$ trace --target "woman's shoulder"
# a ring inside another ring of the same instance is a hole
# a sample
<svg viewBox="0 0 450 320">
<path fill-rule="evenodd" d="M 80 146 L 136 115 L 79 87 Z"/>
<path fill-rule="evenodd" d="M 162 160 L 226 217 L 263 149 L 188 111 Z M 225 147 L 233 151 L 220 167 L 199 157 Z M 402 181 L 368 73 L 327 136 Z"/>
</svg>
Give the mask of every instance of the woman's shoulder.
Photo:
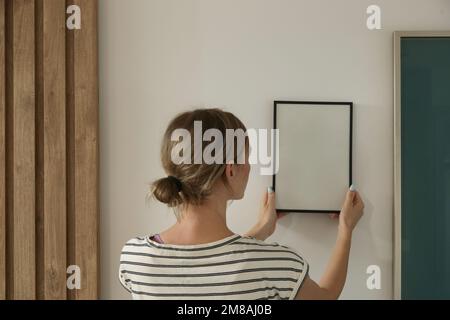
<svg viewBox="0 0 450 320">
<path fill-rule="evenodd" d="M 223 241 L 219 241 L 213 245 L 183 246 L 176 246 L 160 244 L 151 240 L 152 235 L 140 236 L 134 237 L 125 242 L 122 249 L 122 253 L 135 252 L 139 252 L 143 251 L 147 252 L 159 251 L 169 249 L 173 254 L 192 255 L 197 255 L 214 253 L 226 254 L 220 252 L 226 252 L 236 254 L 244 254 L 248 256 L 280 256 L 284 257 L 287 255 L 297 259 L 303 263 L 305 261 L 302 255 L 296 250 L 291 247 L 272 241 L 265 240 L 265 241 L 257 239 L 253 237 L 237 235 Z"/>
<path fill-rule="evenodd" d="M 133 251 L 138 250 L 141 248 L 146 248 L 149 246 L 148 241 L 148 237 L 144 236 L 138 236 L 131 238 L 122 244 L 122 252 Z"/>
<path fill-rule="evenodd" d="M 147 243 L 148 241 L 149 236 L 138 236 L 134 237 L 125 242 L 125 245 L 142 245 Z"/>
<path fill-rule="evenodd" d="M 250 262 L 249 266 L 254 267 L 254 263 L 265 263 L 262 265 L 258 266 L 259 270 L 264 273 L 264 276 L 270 278 L 279 278 L 281 273 L 295 283 L 297 290 L 309 271 L 309 265 L 307 261 L 300 252 L 291 247 L 272 241 L 265 241 L 250 237 L 243 236 L 238 240 L 234 242 L 233 251 L 236 253 L 242 253 L 245 261 Z"/>
<path fill-rule="evenodd" d="M 291 247 L 284 245 L 280 244 L 277 242 L 265 240 L 261 240 L 251 237 L 243 236 L 235 242 L 236 245 L 240 245 L 243 250 L 250 250 L 255 252 L 278 253 L 286 253 L 294 256 L 300 259 L 301 262 L 305 262 L 304 258 L 298 251 Z"/>
<path fill-rule="evenodd" d="M 267 240 L 260 240 L 253 237 L 245 236 L 241 236 L 241 238 L 236 241 L 236 244 L 265 247 L 270 248 L 270 247 L 275 248 L 281 248 L 289 250 L 293 250 L 292 248 L 278 243 L 273 241 Z"/>
</svg>

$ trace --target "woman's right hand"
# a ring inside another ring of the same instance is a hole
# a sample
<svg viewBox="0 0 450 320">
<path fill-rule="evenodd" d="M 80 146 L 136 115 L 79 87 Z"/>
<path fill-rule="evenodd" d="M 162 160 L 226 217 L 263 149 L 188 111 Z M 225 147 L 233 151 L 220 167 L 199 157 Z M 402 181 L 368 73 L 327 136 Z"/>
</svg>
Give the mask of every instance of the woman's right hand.
<svg viewBox="0 0 450 320">
<path fill-rule="evenodd" d="M 343 231 L 352 232 L 355 227 L 359 221 L 363 214 L 364 204 L 358 192 L 349 190 L 346 196 L 341 212 L 339 216 L 339 228 L 343 230 Z"/>
</svg>

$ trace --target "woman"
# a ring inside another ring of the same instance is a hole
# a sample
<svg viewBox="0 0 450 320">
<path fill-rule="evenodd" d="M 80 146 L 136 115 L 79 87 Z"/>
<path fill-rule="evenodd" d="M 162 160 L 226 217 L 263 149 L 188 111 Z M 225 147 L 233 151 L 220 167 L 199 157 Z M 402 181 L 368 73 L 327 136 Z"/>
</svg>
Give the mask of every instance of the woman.
<svg viewBox="0 0 450 320">
<path fill-rule="evenodd" d="M 161 157 L 163 166 L 168 176 L 153 183 L 151 193 L 156 199 L 174 209 L 177 216 L 177 223 L 165 231 L 142 238 L 134 238 L 127 242 L 122 251 L 119 275 L 121 284 L 132 294 L 133 299 L 335 299 L 339 297 L 345 283 L 353 230 L 362 215 L 364 205 L 358 193 L 353 191 L 347 193 L 339 219 L 337 240 L 327 268 L 320 282 L 316 283 L 308 275 L 308 264 L 299 253 L 292 249 L 278 244 L 263 242 L 274 232 L 277 218 L 275 207 L 275 193 L 270 188 L 264 196 L 258 223 L 244 236 L 236 234 L 227 227 L 226 209 L 229 201 L 243 199 L 250 171 L 248 160 L 249 148 L 248 139 L 243 148 L 236 147 L 239 143 L 234 144 L 234 161 L 226 161 L 208 164 L 191 161 L 178 162 L 172 161 L 175 154 L 180 152 L 179 141 L 172 141 L 173 134 L 178 128 L 194 136 L 194 123 L 201 120 L 202 134 L 211 129 L 218 130 L 225 138 L 228 129 L 247 131 L 243 123 L 232 114 L 216 109 L 204 109 L 180 114 L 171 123 L 167 129 L 163 140 Z M 194 152 L 203 152 L 208 144 L 204 143 L 200 151 L 191 140 L 190 156 L 195 156 Z M 220 146 L 222 157 L 230 151 L 223 142 Z M 237 162 L 240 152 L 245 152 L 245 161 Z"/>
</svg>

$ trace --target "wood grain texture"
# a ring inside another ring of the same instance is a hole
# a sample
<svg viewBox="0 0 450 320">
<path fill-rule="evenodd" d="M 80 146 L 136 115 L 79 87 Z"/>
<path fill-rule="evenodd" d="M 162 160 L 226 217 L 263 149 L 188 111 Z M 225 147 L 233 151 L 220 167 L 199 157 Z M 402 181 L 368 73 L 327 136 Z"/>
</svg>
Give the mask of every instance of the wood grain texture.
<svg viewBox="0 0 450 320">
<path fill-rule="evenodd" d="M 6 300 L 6 221 L 5 194 L 6 193 L 5 176 L 6 161 L 5 148 L 5 109 L 6 105 L 5 76 L 6 75 L 5 64 L 5 0 L 0 0 L 0 300 Z"/>
<path fill-rule="evenodd" d="M 5 80 L 5 99 L 6 103 L 5 108 L 5 172 L 6 179 L 5 188 L 5 206 L 6 222 L 5 220 L 6 238 L 6 271 L 5 282 L 6 290 L 6 299 L 13 299 L 14 276 L 13 272 L 14 262 L 14 254 L 13 238 L 14 224 L 12 211 L 13 179 L 13 163 L 14 159 L 13 154 L 13 114 L 11 106 L 13 99 L 13 80 L 12 63 L 13 49 L 12 38 L 13 34 L 11 26 L 12 26 L 13 9 L 10 1 L 4 1 L 5 9 Z"/>
<path fill-rule="evenodd" d="M 35 8 L 33 0 L 17 0 L 8 2 L 10 16 L 8 30 L 9 34 L 7 44 L 11 54 L 8 58 L 8 91 L 9 89 L 7 106 L 9 110 L 8 125 L 12 128 L 7 132 L 11 134 L 7 138 L 10 142 L 10 148 L 6 151 L 11 153 L 10 159 L 14 162 L 7 168 L 12 171 L 7 173 L 8 179 L 12 179 L 8 191 L 8 223 L 7 227 L 12 236 L 7 238 L 13 242 L 8 244 L 10 264 L 8 291 L 9 297 L 13 299 L 35 299 L 36 295 L 35 236 L 35 36 Z"/>
<path fill-rule="evenodd" d="M 37 48 L 37 100 L 37 135 L 37 212 L 38 248 L 37 252 L 38 288 L 38 299 L 66 299 L 66 157 L 66 153 L 65 70 L 65 0 L 36 0 Z"/>
<path fill-rule="evenodd" d="M 99 295 L 99 211 L 98 94 L 97 0 L 0 0 L 0 299 L 97 299 Z M 73 4 L 81 7 L 82 30 L 66 30 L 66 7 Z M 66 270 L 69 265 L 78 265 L 81 270 L 81 290 L 67 290 L 66 283 L 67 277 Z"/>
<path fill-rule="evenodd" d="M 81 30 L 72 31 L 73 35 L 70 39 L 73 43 L 68 47 L 73 51 L 67 56 L 74 61 L 68 61 L 68 64 L 73 66 L 68 97 L 73 99 L 70 113 L 73 138 L 69 155 L 72 159 L 72 172 L 70 176 L 73 192 L 69 196 L 74 198 L 70 201 L 72 206 L 72 214 L 69 241 L 73 241 L 69 246 L 72 250 L 74 264 L 80 267 L 82 275 L 81 289 L 76 291 L 74 298 L 82 300 L 89 299 L 97 299 L 99 295 L 99 181 L 98 175 L 99 171 L 98 131 L 99 127 L 98 92 L 98 49 L 97 18 L 98 4 L 97 0 L 78 0 L 73 2 L 81 8 L 82 16 L 82 23 Z"/>
<path fill-rule="evenodd" d="M 75 102 L 74 85 L 74 32 L 66 30 L 66 35 L 66 134 L 66 154 L 67 164 L 66 168 L 67 188 L 67 265 L 76 265 L 75 256 L 75 199 L 74 195 L 75 191 L 75 180 L 74 176 L 75 172 L 74 167 L 75 160 L 74 151 L 74 107 Z M 76 300 L 76 291 L 72 290 L 67 290 L 67 296 L 69 300 Z M 66 6 L 71 5 L 71 0 L 66 0 Z"/>
</svg>

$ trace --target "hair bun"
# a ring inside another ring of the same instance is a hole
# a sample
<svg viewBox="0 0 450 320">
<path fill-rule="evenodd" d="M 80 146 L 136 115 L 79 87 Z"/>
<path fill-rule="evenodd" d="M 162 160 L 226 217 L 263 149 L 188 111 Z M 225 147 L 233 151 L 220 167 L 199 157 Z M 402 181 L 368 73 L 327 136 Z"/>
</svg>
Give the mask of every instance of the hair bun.
<svg viewBox="0 0 450 320">
<path fill-rule="evenodd" d="M 178 192 L 181 192 L 182 190 L 182 182 L 177 178 L 173 176 L 168 176 L 167 178 L 173 181 L 177 187 Z"/>
<path fill-rule="evenodd" d="M 160 179 L 154 182 L 152 186 L 152 193 L 155 198 L 162 203 L 166 204 L 170 207 L 176 207 L 180 205 L 183 201 L 183 199 L 180 193 L 182 190 L 182 184 L 180 180 L 172 176 L 168 176 L 168 177 Z"/>
</svg>

